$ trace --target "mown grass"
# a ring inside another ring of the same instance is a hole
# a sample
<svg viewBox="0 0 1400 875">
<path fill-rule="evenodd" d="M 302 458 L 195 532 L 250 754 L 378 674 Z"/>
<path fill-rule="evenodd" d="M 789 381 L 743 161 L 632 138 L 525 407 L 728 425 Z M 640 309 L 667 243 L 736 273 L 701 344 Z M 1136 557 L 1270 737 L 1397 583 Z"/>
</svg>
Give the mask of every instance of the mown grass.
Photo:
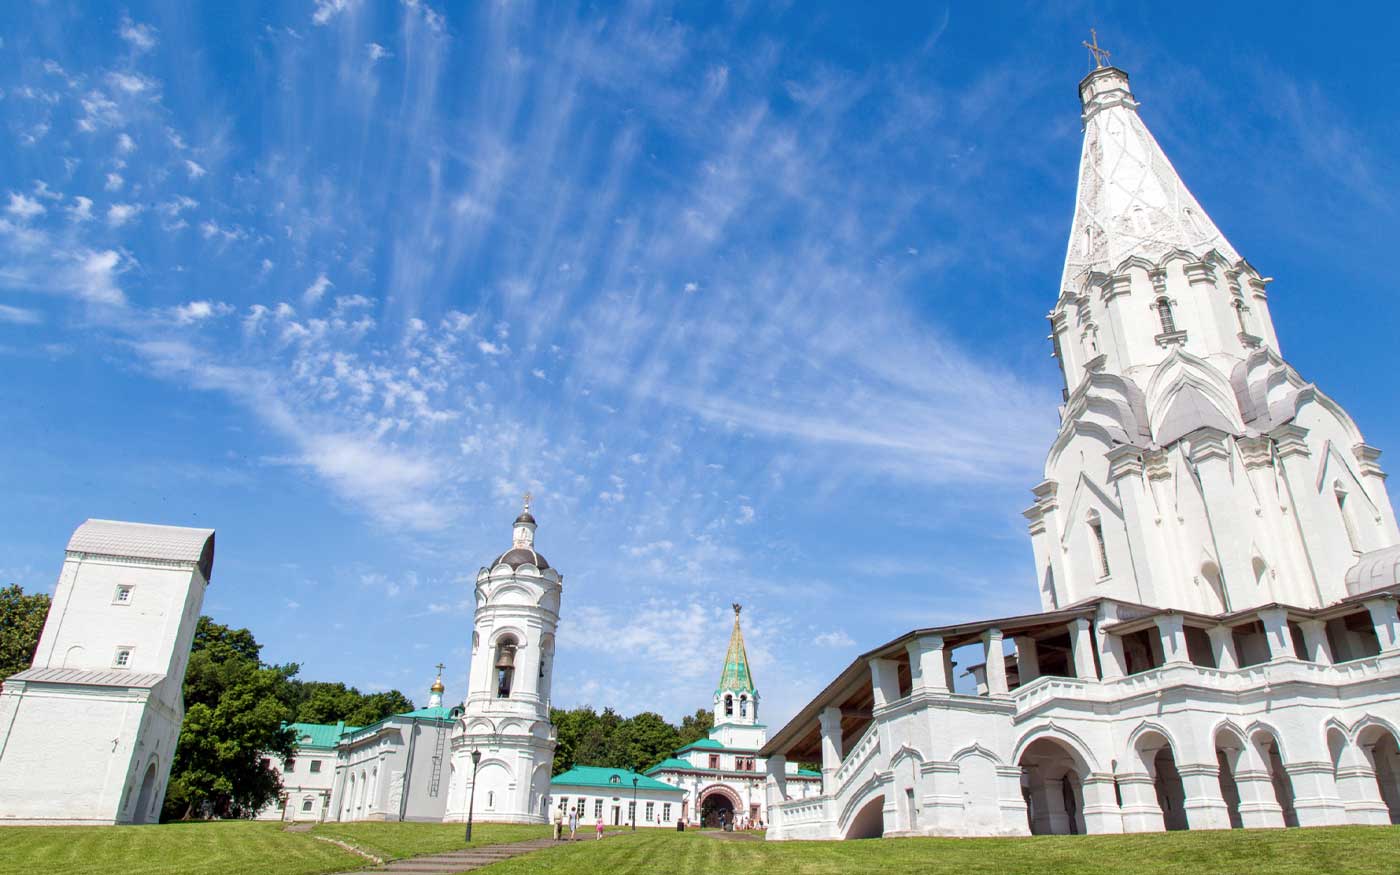
<svg viewBox="0 0 1400 875">
<path fill-rule="evenodd" d="M 309 875 L 363 868 L 364 859 L 325 842 L 315 841 L 305 834 L 283 832 L 280 824 L 236 821 L 211 823 L 179 823 L 155 826 L 67 827 L 0 827 L 0 875 L 92 875 L 96 873 L 120 873 L 124 875 Z"/>
<path fill-rule="evenodd" d="M 831 875 L 875 872 L 896 875 L 1205 875 L 1212 872 L 1221 875 L 1353 875 L 1400 872 L 1400 827 L 1337 827 L 1308 829 L 1189 832 L 1105 836 L 986 839 L 893 839 L 841 842 L 768 842 L 719 839 L 706 834 L 649 831 L 542 851 L 491 866 L 489 875 L 543 875 L 658 873 L 682 875 L 718 872 L 734 875 L 780 872 L 793 875 Z"/>
<path fill-rule="evenodd" d="M 551 834 L 551 827 L 540 825 L 474 823 L 472 844 L 467 845 L 464 840 L 465 824 L 355 822 L 351 823 L 322 823 L 313 828 L 312 834 L 345 842 L 383 859 L 391 859 L 459 850 L 467 848 L 546 837 Z"/>
</svg>

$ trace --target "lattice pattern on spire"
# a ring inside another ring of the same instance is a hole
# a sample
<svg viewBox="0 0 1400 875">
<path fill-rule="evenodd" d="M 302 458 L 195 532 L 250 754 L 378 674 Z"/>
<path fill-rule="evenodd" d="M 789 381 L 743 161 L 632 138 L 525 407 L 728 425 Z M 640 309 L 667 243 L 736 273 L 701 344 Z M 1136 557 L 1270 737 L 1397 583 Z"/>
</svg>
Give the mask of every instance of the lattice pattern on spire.
<svg viewBox="0 0 1400 875">
<path fill-rule="evenodd" d="M 756 691 L 749 666 L 740 624 L 740 607 L 736 603 L 734 623 L 724 666 L 717 691 L 742 692 L 754 693 Z"/>
<path fill-rule="evenodd" d="M 1061 288 L 1078 292 L 1090 272 L 1110 273 L 1125 260 L 1136 255 L 1154 263 L 1172 249 L 1182 249 L 1201 257 L 1214 248 L 1232 262 L 1238 260 L 1238 254 L 1192 195 L 1140 117 L 1129 94 L 1124 101 L 1108 101 L 1087 111 L 1079 175 L 1076 207 Z M 1118 74 L 1126 91 L 1126 76 L 1110 67 L 1092 73 Z"/>
</svg>

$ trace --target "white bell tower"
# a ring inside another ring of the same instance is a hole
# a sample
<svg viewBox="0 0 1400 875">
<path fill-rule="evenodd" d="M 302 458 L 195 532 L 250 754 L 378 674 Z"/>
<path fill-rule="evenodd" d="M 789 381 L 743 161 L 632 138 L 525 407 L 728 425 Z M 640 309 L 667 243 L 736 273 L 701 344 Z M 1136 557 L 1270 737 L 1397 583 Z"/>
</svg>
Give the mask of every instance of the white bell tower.
<svg viewBox="0 0 1400 875">
<path fill-rule="evenodd" d="M 462 718 L 452 732 L 452 768 L 445 821 L 465 821 L 471 805 L 475 822 L 547 823 L 551 769 L 556 740 L 549 713 L 555 639 L 562 591 L 562 577 L 534 548 L 535 523 L 527 493 L 524 509 L 513 523 L 513 546 L 479 571 L 475 588 L 476 601 L 469 686 Z"/>
</svg>

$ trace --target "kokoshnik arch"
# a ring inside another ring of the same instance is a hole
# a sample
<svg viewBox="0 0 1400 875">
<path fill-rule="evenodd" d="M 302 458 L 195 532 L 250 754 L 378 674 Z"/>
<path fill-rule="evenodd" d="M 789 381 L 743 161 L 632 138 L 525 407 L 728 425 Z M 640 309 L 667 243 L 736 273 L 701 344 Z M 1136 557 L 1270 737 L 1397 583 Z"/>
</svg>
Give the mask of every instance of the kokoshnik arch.
<svg viewBox="0 0 1400 875">
<path fill-rule="evenodd" d="M 912 631 L 860 657 L 765 745 L 770 840 L 888 835 L 1000 835 L 1400 822 L 1400 622 L 1400 536 L 1378 459 L 1347 412 L 1286 362 L 1269 312 L 1268 279 L 1239 255 L 1184 185 L 1141 119 L 1125 71 L 1101 64 L 1079 84 L 1084 135 L 1075 213 L 1058 297 L 1050 314 L 1053 349 L 1066 381 L 1060 424 L 1028 517 L 1043 613 Z M 794 799 L 784 773 L 787 760 L 821 760 L 821 795 Z M 970 649 L 975 695 L 953 690 L 954 652 Z"/>
</svg>

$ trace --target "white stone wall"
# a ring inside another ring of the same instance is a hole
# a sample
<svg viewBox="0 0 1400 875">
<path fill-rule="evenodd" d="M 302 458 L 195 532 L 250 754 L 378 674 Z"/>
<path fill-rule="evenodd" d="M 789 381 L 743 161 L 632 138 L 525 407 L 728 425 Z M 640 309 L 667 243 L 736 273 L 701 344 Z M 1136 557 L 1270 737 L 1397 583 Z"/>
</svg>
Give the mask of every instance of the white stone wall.
<svg viewBox="0 0 1400 875">
<path fill-rule="evenodd" d="M 632 787 L 622 785 L 611 791 L 592 786 L 580 787 L 553 785 L 551 789 L 551 820 L 560 807 L 564 807 L 566 830 L 569 810 L 581 805 L 580 831 L 592 832 L 599 817 L 603 819 L 605 827 L 631 826 L 629 813 L 633 798 Z M 682 810 L 683 794 L 648 788 L 638 788 L 636 795 L 637 810 L 636 823 L 637 828 L 675 828 Z"/>
<path fill-rule="evenodd" d="M 318 822 L 335 818 L 330 803 L 337 772 L 337 752 L 332 749 L 308 748 L 297 747 L 292 762 L 292 769 L 288 771 L 286 762 L 279 757 L 268 756 L 271 766 L 280 773 L 283 789 L 279 797 L 257 813 L 257 820 L 280 820 L 290 822 Z"/>
</svg>

